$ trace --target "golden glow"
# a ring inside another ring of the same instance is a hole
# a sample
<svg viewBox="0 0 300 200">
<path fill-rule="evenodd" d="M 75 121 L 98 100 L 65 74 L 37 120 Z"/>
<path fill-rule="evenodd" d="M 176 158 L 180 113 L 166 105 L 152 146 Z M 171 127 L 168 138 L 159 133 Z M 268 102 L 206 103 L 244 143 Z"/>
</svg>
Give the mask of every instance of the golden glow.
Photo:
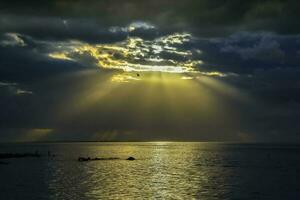
<svg viewBox="0 0 300 200">
<path fill-rule="evenodd" d="M 112 124 L 114 119 L 118 123 L 122 122 L 121 127 L 122 134 L 127 131 L 133 134 L 137 132 L 135 127 L 143 127 L 147 130 L 158 127 L 180 131 L 184 133 L 194 129 L 214 130 L 219 131 L 218 125 L 224 127 L 224 132 L 236 123 L 237 119 L 234 110 L 228 106 L 226 100 L 232 98 L 242 101 L 249 100 L 246 95 L 221 80 L 230 74 L 214 71 L 201 71 L 202 61 L 195 59 L 194 54 L 200 54 L 201 50 L 188 50 L 181 47 L 192 39 L 192 35 L 185 33 L 177 33 L 152 40 L 146 40 L 136 37 L 128 37 L 125 41 L 109 44 L 91 44 L 75 41 L 60 44 L 48 56 L 54 59 L 72 60 L 87 66 L 93 65 L 92 70 L 81 71 L 71 75 L 80 76 L 81 83 L 73 87 L 78 89 L 72 94 L 59 106 L 57 120 L 72 119 L 85 114 L 97 116 L 96 112 L 103 114 L 100 120 Z M 95 138 L 102 134 L 101 130 L 95 130 Z M 129 31 L 137 27 L 129 28 L 125 30 Z M 121 130 L 112 130 L 114 134 Z M 101 69 L 111 69 L 98 71 L 97 67 Z"/>
<path fill-rule="evenodd" d="M 121 83 L 132 81 L 137 81 L 141 79 L 135 77 L 131 75 L 115 74 L 117 75 L 113 75 L 111 79 L 112 82 L 123 82 Z"/>
<path fill-rule="evenodd" d="M 187 42 L 191 39 L 191 35 L 188 33 L 174 33 L 176 34 L 169 35 L 161 39 L 160 39 L 163 43 L 168 44 L 184 44 L 182 43 Z"/>
<path fill-rule="evenodd" d="M 170 35 L 156 39 L 152 41 L 144 40 L 137 37 L 133 37 L 129 38 L 125 41 L 112 44 L 99 44 L 93 45 L 74 41 L 63 45 L 68 45 L 66 49 L 58 48 L 58 50 L 47 55 L 55 59 L 74 60 L 89 65 L 93 64 L 101 68 L 114 69 L 122 70 L 126 72 L 135 71 L 142 71 L 147 72 L 147 71 L 176 73 L 195 72 L 195 67 L 203 63 L 201 60 L 182 59 L 187 61 L 179 61 L 170 58 L 166 59 L 161 56 L 161 52 L 165 52 L 171 55 L 176 55 L 186 57 L 193 55 L 189 50 L 180 50 L 175 46 L 190 41 L 191 35 L 184 33 L 175 33 L 177 34 Z"/>
<path fill-rule="evenodd" d="M 126 125 L 134 127 L 139 126 L 154 127 L 161 123 L 172 123 L 172 127 L 176 127 L 184 132 L 184 127 L 195 126 L 197 120 L 201 120 L 213 127 L 217 127 L 213 124 L 223 123 L 230 127 L 234 122 L 234 116 L 233 111 L 223 104 L 223 98 L 228 97 L 243 100 L 248 97 L 242 95 L 238 90 L 221 81 L 211 77 L 193 73 L 188 73 L 184 75 L 175 73 L 151 72 L 141 72 L 138 77 L 136 72 L 112 73 L 102 75 L 96 72 L 97 71 L 80 75 L 85 77 L 85 81 L 80 83 L 80 90 L 78 90 L 72 95 L 58 108 L 60 116 L 57 116 L 58 120 L 61 118 L 66 119 L 74 116 L 81 115 L 85 112 L 96 112 L 95 109 L 100 113 L 110 113 L 109 116 L 114 113 L 119 117 L 126 117 L 125 121 L 132 124 Z"/>
<path fill-rule="evenodd" d="M 184 76 L 180 78 L 183 80 L 192 80 L 194 78 L 192 77 L 188 76 Z"/>
<path fill-rule="evenodd" d="M 47 55 L 50 57 L 56 59 L 68 60 L 72 60 L 72 59 L 68 57 L 66 53 L 51 53 Z"/>
</svg>

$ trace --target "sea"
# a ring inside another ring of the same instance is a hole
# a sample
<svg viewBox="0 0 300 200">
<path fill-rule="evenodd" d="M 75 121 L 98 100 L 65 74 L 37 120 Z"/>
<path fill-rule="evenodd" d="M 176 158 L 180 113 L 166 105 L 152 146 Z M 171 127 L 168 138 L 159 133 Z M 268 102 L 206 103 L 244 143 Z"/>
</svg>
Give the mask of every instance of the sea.
<svg viewBox="0 0 300 200">
<path fill-rule="evenodd" d="M 97 199 L 186 199 L 215 200 L 283 200 L 287 199 L 296 200 L 300 199 L 300 145 L 282 144 L 249 144 L 202 142 L 74 142 L 68 143 L 0 143 L 0 153 L 31 153 L 38 152 L 42 157 L 32 157 L 0 159 L 4 164 L 0 164 L 0 200 L 53 200 L 68 199 L 72 200 Z M 78 157 L 102 158 L 94 161 L 79 162 Z M 134 161 L 127 160 L 128 157 L 135 157 Z"/>
</svg>

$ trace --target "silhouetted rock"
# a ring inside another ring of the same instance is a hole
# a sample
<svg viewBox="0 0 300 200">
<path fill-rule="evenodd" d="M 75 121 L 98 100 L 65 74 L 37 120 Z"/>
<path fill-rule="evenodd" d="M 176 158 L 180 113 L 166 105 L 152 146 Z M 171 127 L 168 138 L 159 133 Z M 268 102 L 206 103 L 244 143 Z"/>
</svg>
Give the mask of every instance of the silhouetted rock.
<svg viewBox="0 0 300 200">
<path fill-rule="evenodd" d="M 115 157 L 101 158 L 96 157 L 94 158 L 86 157 L 88 158 L 84 157 L 79 157 L 78 160 L 80 162 L 89 161 L 93 161 L 108 160 L 116 160 L 120 158 Z"/>
<path fill-rule="evenodd" d="M 116 160 L 120 158 L 115 157 L 101 158 L 97 158 L 97 157 L 91 160 Z"/>
<path fill-rule="evenodd" d="M 78 159 L 79 162 L 88 161 L 88 158 L 80 157 Z"/>
<path fill-rule="evenodd" d="M 125 160 L 130 160 L 131 161 L 136 159 L 133 157 L 129 157 Z"/>
</svg>

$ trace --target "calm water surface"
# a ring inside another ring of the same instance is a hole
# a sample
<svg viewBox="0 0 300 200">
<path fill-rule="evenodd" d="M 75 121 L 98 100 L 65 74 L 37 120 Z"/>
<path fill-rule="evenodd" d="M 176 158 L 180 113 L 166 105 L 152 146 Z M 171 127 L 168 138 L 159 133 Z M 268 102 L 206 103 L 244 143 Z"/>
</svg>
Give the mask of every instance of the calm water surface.
<svg viewBox="0 0 300 200">
<path fill-rule="evenodd" d="M 33 152 L 38 149 L 41 154 L 47 155 L 47 150 L 58 155 L 54 158 L 43 157 L 39 158 L 23 158 L 6 160 L 10 164 L 0 166 L 0 199 L 70 199 L 74 200 L 81 199 L 207 199 L 286 199 L 300 199 L 300 146 L 294 145 L 280 145 L 209 143 L 192 143 L 170 142 L 148 143 L 61 143 L 39 144 L 0 144 L 0 153 L 12 152 L 14 153 Z M 82 162 L 77 161 L 78 156 L 91 157 L 119 157 L 119 160 L 113 160 Z M 130 161 L 125 159 L 131 155 L 138 160 Z"/>
</svg>

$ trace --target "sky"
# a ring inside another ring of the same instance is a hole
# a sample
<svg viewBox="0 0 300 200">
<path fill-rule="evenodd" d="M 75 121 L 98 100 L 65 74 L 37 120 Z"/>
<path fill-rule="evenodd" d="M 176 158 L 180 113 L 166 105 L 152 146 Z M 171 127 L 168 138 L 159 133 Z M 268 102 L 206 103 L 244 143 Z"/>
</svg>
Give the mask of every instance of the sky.
<svg viewBox="0 0 300 200">
<path fill-rule="evenodd" d="M 271 142 L 300 142 L 300 38 L 299 13 L 300 3 L 295 0 L 165 0 L 48 0 L 8 1 L 2 0 L 0 6 L 0 142 L 47 141 L 153 141 L 157 140 L 198 141 Z"/>
</svg>

